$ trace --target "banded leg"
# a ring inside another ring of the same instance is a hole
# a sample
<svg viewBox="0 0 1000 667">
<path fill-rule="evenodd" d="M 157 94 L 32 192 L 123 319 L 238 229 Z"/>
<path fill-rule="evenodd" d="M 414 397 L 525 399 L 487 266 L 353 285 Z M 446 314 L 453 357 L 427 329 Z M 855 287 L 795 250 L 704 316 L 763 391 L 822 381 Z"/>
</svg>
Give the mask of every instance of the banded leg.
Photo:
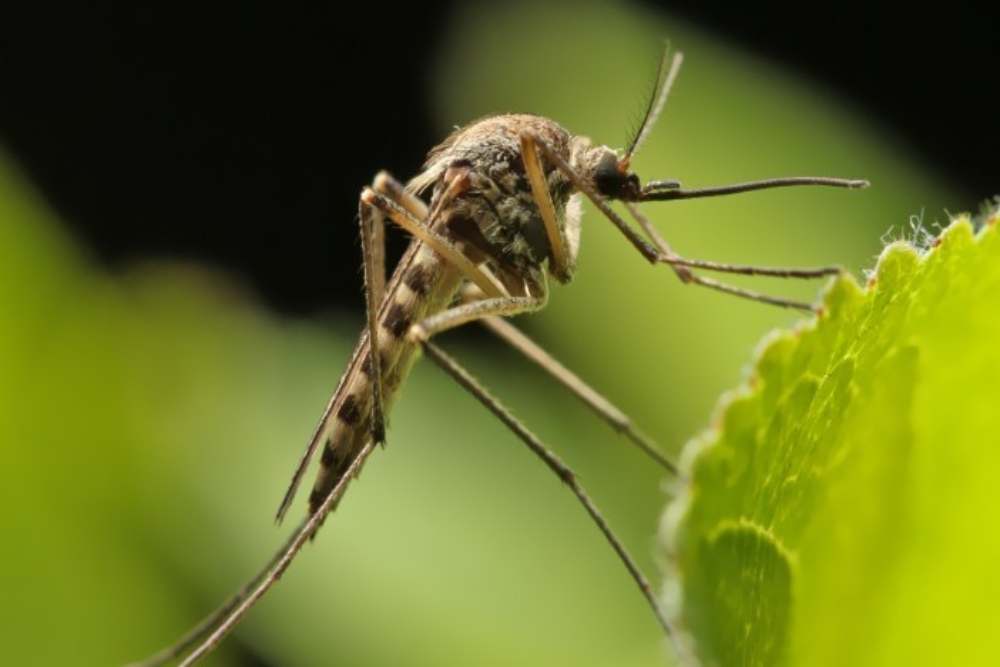
<svg viewBox="0 0 1000 667">
<path fill-rule="evenodd" d="M 740 297 L 773 305 L 795 308 L 814 312 L 810 304 L 768 295 L 730 285 L 694 274 L 690 269 L 696 268 L 748 275 L 769 275 L 778 277 L 817 278 L 840 272 L 838 267 L 823 267 L 816 269 L 792 269 L 736 265 L 685 259 L 675 254 L 647 220 L 632 205 L 626 204 L 653 242 L 648 242 L 608 205 L 607 201 L 595 191 L 565 160 L 540 139 L 532 135 L 527 135 L 529 141 L 535 144 L 541 154 L 565 174 L 579 191 L 583 193 L 623 234 L 649 263 L 664 263 L 670 265 L 684 284 L 696 284 Z M 839 179 L 831 179 L 831 183 L 822 182 L 813 184 L 831 184 L 848 188 Z"/>
<path fill-rule="evenodd" d="M 544 295 L 540 297 L 508 297 L 503 299 L 489 298 L 459 305 L 427 318 L 411 327 L 409 337 L 420 345 L 425 354 L 469 392 L 509 428 L 569 487 L 608 541 L 652 608 L 657 619 L 668 635 L 672 635 L 672 627 L 656 601 L 652 588 L 622 543 L 613 532 L 601 513 L 577 480 L 576 475 L 505 407 L 454 360 L 429 340 L 433 335 L 474 320 L 535 310 L 545 304 Z"/>
</svg>

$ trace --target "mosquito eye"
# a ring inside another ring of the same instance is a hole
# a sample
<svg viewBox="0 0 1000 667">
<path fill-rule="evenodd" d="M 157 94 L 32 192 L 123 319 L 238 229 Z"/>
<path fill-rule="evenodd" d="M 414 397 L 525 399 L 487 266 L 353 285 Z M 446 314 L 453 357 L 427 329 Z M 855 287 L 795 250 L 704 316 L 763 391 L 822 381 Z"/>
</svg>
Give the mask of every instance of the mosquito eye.
<svg viewBox="0 0 1000 667">
<path fill-rule="evenodd" d="M 627 179 L 625 175 L 619 170 L 617 157 L 613 153 L 608 153 L 600 160 L 594 173 L 594 181 L 599 193 L 607 197 L 614 198 L 618 197 Z"/>
</svg>

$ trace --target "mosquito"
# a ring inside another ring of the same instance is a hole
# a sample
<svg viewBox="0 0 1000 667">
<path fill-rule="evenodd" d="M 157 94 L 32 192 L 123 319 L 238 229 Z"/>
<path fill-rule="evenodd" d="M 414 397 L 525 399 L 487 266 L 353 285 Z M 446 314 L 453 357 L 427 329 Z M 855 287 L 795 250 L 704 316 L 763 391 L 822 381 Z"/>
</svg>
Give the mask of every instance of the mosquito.
<svg viewBox="0 0 1000 667">
<path fill-rule="evenodd" d="M 422 172 L 404 185 L 383 170 L 360 195 L 359 216 L 367 313 L 365 325 L 349 363 L 300 460 L 276 515 L 279 522 L 286 515 L 315 452 L 321 450 L 318 474 L 309 498 L 309 513 L 274 557 L 242 590 L 173 645 L 137 665 L 160 665 L 195 647 L 181 663 L 188 666 L 207 655 L 277 581 L 307 541 L 312 538 L 377 445 L 386 443 L 386 415 L 420 353 L 429 358 L 507 426 L 573 493 L 624 565 L 667 636 L 674 636 L 671 620 L 660 606 L 651 585 L 568 466 L 461 365 L 431 340 L 439 333 L 477 321 L 544 370 L 672 476 L 679 474 L 676 467 L 628 416 L 508 322 L 506 318 L 540 310 L 547 302 L 549 276 L 564 285 L 573 278 L 579 249 L 582 197 L 591 201 L 648 263 L 668 265 L 682 282 L 773 305 L 811 311 L 810 304 L 747 290 L 701 275 L 697 270 L 736 274 L 812 279 L 840 273 L 838 267 L 786 268 L 739 265 L 684 258 L 674 252 L 636 205 L 641 203 L 717 196 L 770 188 L 805 185 L 865 188 L 866 180 L 822 177 L 787 177 L 687 190 L 674 180 L 654 180 L 643 185 L 629 166 L 659 117 L 682 64 L 682 53 L 664 53 L 642 122 L 621 152 L 573 134 L 550 119 L 526 114 L 492 115 L 457 129 L 429 153 Z M 414 238 L 386 284 L 384 237 L 388 222 L 399 226 Z M 617 200 L 638 225 L 639 232 L 610 206 Z"/>
</svg>

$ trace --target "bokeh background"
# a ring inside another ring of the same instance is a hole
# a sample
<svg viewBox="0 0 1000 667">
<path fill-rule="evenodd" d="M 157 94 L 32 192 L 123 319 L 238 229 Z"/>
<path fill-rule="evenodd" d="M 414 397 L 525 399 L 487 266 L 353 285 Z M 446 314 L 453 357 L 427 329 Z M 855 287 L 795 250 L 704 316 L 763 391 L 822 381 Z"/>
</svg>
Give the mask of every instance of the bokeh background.
<svg viewBox="0 0 1000 667">
<path fill-rule="evenodd" d="M 343 368 L 363 317 L 355 212 L 358 190 L 381 167 L 407 178 L 418 170 L 424 153 L 453 126 L 490 112 L 530 110 L 604 143 L 620 146 L 641 109 L 665 39 L 686 52 L 687 61 L 661 122 L 634 164 L 641 177 L 681 179 L 691 186 L 801 173 L 868 177 L 874 186 L 866 192 L 797 189 L 724 199 L 652 205 L 647 210 L 676 248 L 690 256 L 762 264 L 841 264 L 860 274 L 883 245 L 879 237 L 904 233 L 915 215 L 929 226 L 996 193 L 995 178 L 984 161 L 998 149 L 982 91 L 994 43 L 983 15 L 856 12 L 852 8 L 739 10 L 718 5 L 582 2 L 570 4 L 436 4 L 299 10 L 246 4 L 186 14 L 166 5 L 5 9 L 0 48 L 0 450 L 3 462 L 0 632 L 8 665 L 116 664 L 145 655 L 179 635 L 258 568 L 285 536 L 270 520 L 298 456 Z M 628 577 L 574 500 L 513 436 L 429 364 L 419 364 L 391 417 L 388 449 L 375 455 L 339 510 L 282 581 L 208 663 L 223 665 L 671 664 L 671 651 Z M 520 321 L 529 333 L 629 413 L 671 453 L 707 423 L 719 392 L 737 383 L 759 337 L 797 315 L 678 285 L 668 270 L 648 267 L 605 221 L 587 208 L 577 280 L 554 291 L 547 311 Z M 442 340 L 573 466 L 647 572 L 657 579 L 655 529 L 670 486 L 658 471 L 539 372 L 473 327 Z M 819 286 L 755 280 L 757 288 L 810 299 Z"/>
</svg>

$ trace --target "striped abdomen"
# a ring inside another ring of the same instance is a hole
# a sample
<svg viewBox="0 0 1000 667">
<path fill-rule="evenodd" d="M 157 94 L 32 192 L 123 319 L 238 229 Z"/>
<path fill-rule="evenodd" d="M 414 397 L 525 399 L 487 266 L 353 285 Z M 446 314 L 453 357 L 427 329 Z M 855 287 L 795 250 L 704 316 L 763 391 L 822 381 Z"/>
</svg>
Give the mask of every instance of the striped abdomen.
<svg viewBox="0 0 1000 667">
<path fill-rule="evenodd" d="M 388 286 L 379 310 L 378 325 L 378 351 L 383 381 L 383 399 L 386 415 L 401 385 L 407 376 L 419 347 L 406 338 L 411 325 L 447 306 L 456 294 L 462 277 L 442 262 L 431 249 L 415 241 L 403 256 Z M 357 345 L 322 425 L 317 434 L 322 446 L 319 472 L 309 499 L 311 512 L 315 511 L 371 436 L 370 425 L 372 402 L 372 369 L 369 337 L 366 329 Z"/>
</svg>

